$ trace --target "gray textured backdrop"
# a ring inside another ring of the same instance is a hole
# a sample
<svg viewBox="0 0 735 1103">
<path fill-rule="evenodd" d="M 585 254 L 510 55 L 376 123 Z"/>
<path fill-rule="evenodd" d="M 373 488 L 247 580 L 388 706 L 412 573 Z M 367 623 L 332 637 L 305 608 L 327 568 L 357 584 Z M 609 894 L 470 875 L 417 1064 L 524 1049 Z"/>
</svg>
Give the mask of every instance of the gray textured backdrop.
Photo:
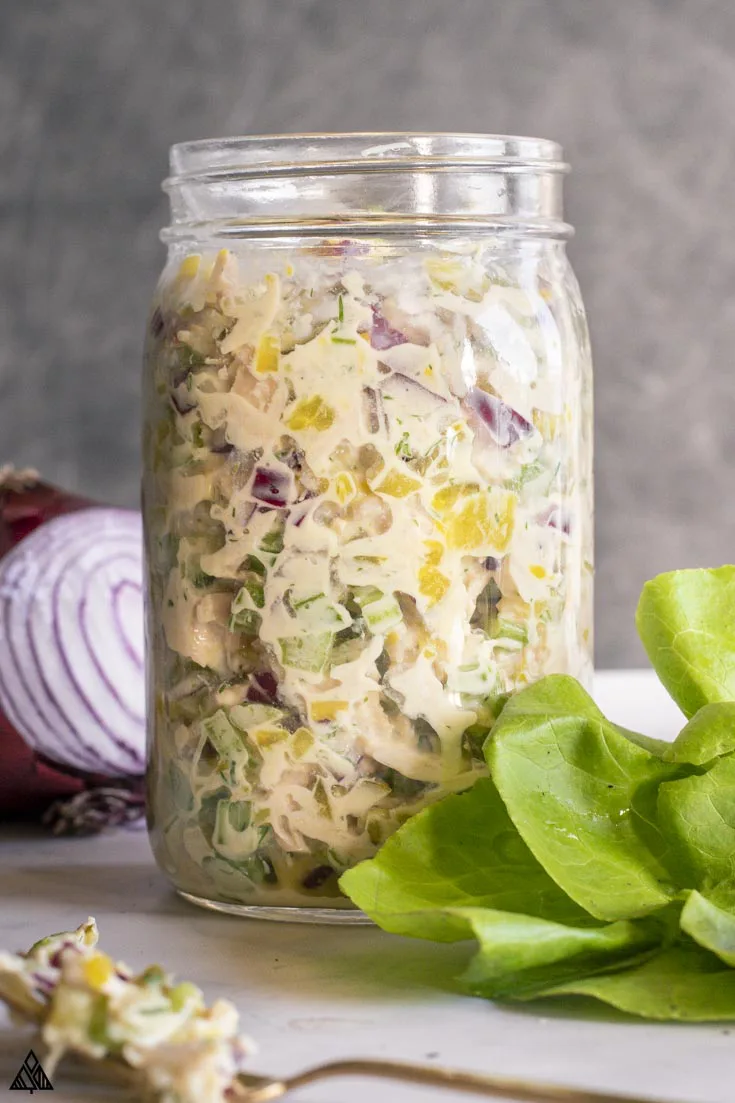
<svg viewBox="0 0 735 1103">
<path fill-rule="evenodd" d="M 579 233 L 571 248 L 590 314 L 597 363 L 598 663 L 636 666 L 642 659 L 631 619 L 640 584 L 660 569 L 735 560 L 732 450 L 735 392 L 731 379 L 735 340 L 735 5 L 729 0 L 283 0 L 0 0 L 0 458 L 39 466 L 57 481 L 124 504 L 137 497 L 139 353 L 146 301 L 163 258 L 156 234 L 166 215 L 158 185 L 166 169 L 166 146 L 177 140 L 228 133 L 401 128 L 529 133 L 561 139 L 575 170 L 568 187 L 568 212 Z"/>
</svg>

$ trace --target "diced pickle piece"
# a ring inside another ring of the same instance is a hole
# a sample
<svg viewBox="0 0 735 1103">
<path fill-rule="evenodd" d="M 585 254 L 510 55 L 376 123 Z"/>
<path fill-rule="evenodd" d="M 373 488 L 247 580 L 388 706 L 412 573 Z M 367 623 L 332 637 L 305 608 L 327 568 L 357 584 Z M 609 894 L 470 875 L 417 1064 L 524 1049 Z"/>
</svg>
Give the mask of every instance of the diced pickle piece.
<svg viewBox="0 0 735 1103">
<path fill-rule="evenodd" d="M 316 672 L 322 671 L 328 660 L 334 638 L 332 633 L 315 633 L 302 636 L 284 637 L 279 640 L 281 655 L 281 660 L 285 666 Z"/>
<path fill-rule="evenodd" d="M 292 430 L 301 430 L 311 428 L 322 431 L 331 427 L 335 418 L 335 411 L 319 394 L 309 398 L 299 399 L 286 423 Z"/>
</svg>

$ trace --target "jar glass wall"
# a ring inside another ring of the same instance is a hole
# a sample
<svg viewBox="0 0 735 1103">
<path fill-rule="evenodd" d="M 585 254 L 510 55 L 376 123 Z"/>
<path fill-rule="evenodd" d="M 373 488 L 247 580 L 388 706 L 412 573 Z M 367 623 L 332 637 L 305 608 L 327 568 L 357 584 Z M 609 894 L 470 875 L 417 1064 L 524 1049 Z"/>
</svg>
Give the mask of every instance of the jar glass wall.
<svg viewBox="0 0 735 1103">
<path fill-rule="evenodd" d="M 550 673 L 571 673 L 586 682 L 591 670 L 592 501 L 590 359 L 583 308 L 565 252 L 557 146 L 528 139 L 355 136 L 197 143 L 174 150 L 169 260 L 155 296 L 147 338 L 144 505 L 149 570 L 148 631 L 151 729 L 149 787 L 152 840 L 158 861 L 180 891 L 202 902 L 233 909 L 348 909 L 337 885 L 340 872 L 371 854 L 410 816 L 447 793 L 468 788 L 484 769 L 481 743 L 509 692 Z"/>
</svg>

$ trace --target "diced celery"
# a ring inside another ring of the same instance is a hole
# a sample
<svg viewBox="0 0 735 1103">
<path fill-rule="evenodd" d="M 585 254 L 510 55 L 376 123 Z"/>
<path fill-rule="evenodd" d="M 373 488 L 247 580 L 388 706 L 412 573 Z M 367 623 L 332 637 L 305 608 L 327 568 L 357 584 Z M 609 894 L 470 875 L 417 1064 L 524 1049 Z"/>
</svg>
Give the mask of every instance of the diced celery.
<svg viewBox="0 0 735 1103">
<path fill-rule="evenodd" d="M 350 613 L 342 606 L 335 602 L 323 592 L 320 592 L 302 597 L 292 596 L 291 605 L 299 620 L 304 626 L 314 630 L 324 629 L 328 628 L 332 631 L 338 631 L 351 623 Z"/>
<path fill-rule="evenodd" d="M 249 571 L 258 575 L 264 578 L 266 575 L 266 569 L 263 563 L 254 555 L 247 555 L 241 566 L 241 570 L 245 571 Z"/>
<path fill-rule="evenodd" d="M 285 666 L 315 672 L 323 671 L 329 657 L 334 637 L 332 633 L 315 633 L 302 636 L 284 637 L 279 640 L 281 655 L 281 660 Z"/>
<path fill-rule="evenodd" d="M 538 478 L 548 470 L 542 462 L 535 460 L 522 466 L 517 476 L 511 479 L 506 481 L 505 486 L 509 489 L 517 493 L 528 483 Z"/>
<path fill-rule="evenodd" d="M 332 811 L 328 796 L 322 779 L 318 777 L 313 790 L 314 797 L 318 808 L 319 814 L 324 817 L 330 819 L 332 818 Z"/>
<path fill-rule="evenodd" d="M 315 602 L 322 600 L 325 598 L 324 592 L 320 592 L 297 601 L 293 601 L 292 605 L 295 610 L 298 609 L 307 608 Z"/>
<path fill-rule="evenodd" d="M 496 681 L 495 676 L 487 668 L 475 663 L 460 668 L 453 673 L 450 680 L 450 688 L 454 691 L 464 695 L 473 696 L 485 696 L 494 689 Z"/>
<path fill-rule="evenodd" d="M 502 618 L 498 618 L 494 624 L 492 633 L 493 637 L 511 640 L 525 646 L 528 642 L 528 631 L 525 625 L 506 620 Z"/>
<path fill-rule="evenodd" d="M 265 725 L 279 720 L 284 715 L 281 710 L 272 706 L 258 703 L 250 703 L 242 705 L 235 705 L 229 711 L 229 720 L 244 732 L 254 727 Z"/>
<path fill-rule="evenodd" d="M 262 609 L 265 603 L 264 590 L 263 583 L 258 579 L 247 579 L 233 600 L 231 608 L 232 615 L 235 616 L 245 610 Z"/>
<path fill-rule="evenodd" d="M 111 1039 L 108 1030 L 109 1023 L 108 1008 L 108 996 L 102 993 L 94 996 L 87 1028 L 89 1040 L 95 1045 L 101 1046 L 108 1050 L 119 1050 L 120 1046 Z"/>
<path fill-rule="evenodd" d="M 260 550 L 267 558 L 267 562 L 272 565 L 275 558 L 282 551 L 284 546 L 283 539 L 283 522 L 279 521 L 262 539 L 259 546 Z"/>
<path fill-rule="evenodd" d="M 256 636 L 259 634 L 262 618 L 259 612 L 249 609 L 245 609 L 231 616 L 228 629 L 234 633 L 241 633 L 250 636 Z"/>
<path fill-rule="evenodd" d="M 393 594 L 384 594 L 375 587 L 365 587 L 355 592 L 355 599 L 360 606 L 366 623 L 372 632 L 376 634 L 386 633 L 401 623 L 403 619 L 399 604 Z"/>
<path fill-rule="evenodd" d="M 201 1008 L 202 1002 L 202 993 L 193 983 L 184 981 L 186 982 L 181 982 L 171 989 L 169 996 L 172 1009 L 176 1012 L 182 1011 L 188 1002 L 192 1002 Z"/>
<path fill-rule="evenodd" d="M 187 776 L 174 762 L 170 762 L 168 768 L 168 788 L 175 806 L 182 811 L 189 811 L 193 810 L 194 800 L 190 782 Z"/>
<path fill-rule="evenodd" d="M 228 813 L 229 822 L 233 829 L 240 832 L 246 829 L 250 822 L 250 802 L 239 800 L 238 801 L 232 800 L 229 802 Z"/>
<path fill-rule="evenodd" d="M 239 833 L 246 831 L 250 823 L 250 803 L 243 801 L 234 801 L 228 798 L 219 801 L 217 807 L 212 842 L 215 847 L 227 846 L 232 831 Z"/>
<path fill-rule="evenodd" d="M 227 758 L 244 752 L 244 747 L 242 733 L 233 725 L 224 710 L 220 709 L 210 717 L 202 721 L 201 725 L 202 729 L 221 757 Z"/>
</svg>

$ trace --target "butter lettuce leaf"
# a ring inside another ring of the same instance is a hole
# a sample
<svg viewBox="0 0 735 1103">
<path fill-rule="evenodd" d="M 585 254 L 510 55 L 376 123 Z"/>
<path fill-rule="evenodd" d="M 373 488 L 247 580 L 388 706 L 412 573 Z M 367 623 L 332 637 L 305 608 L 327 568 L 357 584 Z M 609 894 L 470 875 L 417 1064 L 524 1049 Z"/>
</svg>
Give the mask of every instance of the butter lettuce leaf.
<svg viewBox="0 0 735 1103">
<path fill-rule="evenodd" d="M 661 681 L 687 717 L 691 717 L 704 705 L 735 700 L 735 566 L 724 566 L 716 569 L 682 570 L 659 575 L 644 586 L 636 614 L 638 631 L 649 658 Z"/>
<path fill-rule="evenodd" d="M 544 869 L 569 896 L 596 918 L 612 921 L 646 915 L 669 904 L 678 891 L 669 867 L 670 847 L 657 821 L 656 794 L 659 784 L 679 776 L 682 770 L 632 741 L 604 717 L 591 698 L 574 679 L 562 675 L 548 677 L 515 695 L 506 705 L 484 748 L 494 781 L 519 834 Z"/>
<path fill-rule="evenodd" d="M 591 923 L 590 917 L 562 891 L 537 862 L 514 827 L 491 779 L 481 778 L 468 792 L 449 796 L 412 817 L 381 849 L 376 857 L 344 873 L 339 887 L 385 931 L 441 941 L 454 941 L 473 937 L 472 921 L 456 910 L 468 907 L 523 914 L 562 923 Z"/>
<path fill-rule="evenodd" d="M 711 951 L 729 966 L 735 966 L 735 884 L 723 884 L 716 887 L 705 894 L 695 890 L 690 893 L 681 914 L 681 928 L 702 947 Z"/>
<path fill-rule="evenodd" d="M 441 942 L 475 938 L 480 948 L 460 981 L 472 993 L 494 998 L 529 998 L 564 980 L 635 960 L 659 944 L 662 928 L 652 921 L 600 924 L 573 901 L 548 876 L 519 837 L 491 780 L 481 778 L 469 792 L 448 797 L 411 818 L 382 848 L 377 856 L 344 873 L 339 885 L 383 930 Z"/>
<path fill-rule="evenodd" d="M 722 702 L 703 706 L 689 721 L 681 731 L 675 741 L 666 747 L 663 756 L 669 762 L 689 763 L 698 766 L 704 766 L 717 758 L 735 751 L 735 702 Z"/>
<path fill-rule="evenodd" d="M 658 797 L 658 815 L 661 826 L 672 844 L 679 868 L 683 870 L 681 884 L 686 887 L 701 888 L 735 880 L 735 757 L 727 756 L 715 760 L 705 772 L 666 782 L 660 786 Z"/>
<path fill-rule="evenodd" d="M 686 943 L 672 947 L 634 967 L 612 973 L 590 976 L 568 981 L 549 991 L 547 995 L 576 995 L 592 997 L 626 1012 L 654 1020 L 705 1022 L 735 1020 L 735 970 L 729 968 L 713 954 L 692 943 Z"/>
<path fill-rule="evenodd" d="M 526 915 L 503 913 L 487 909 L 463 909 L 480 948 L 459 980 L 472 994 L 494 999 L 529 999 L 539 997 L 566 981 L 634 964 L 648 956 L 661 944 L 664 928 L 654 920 L 619 921 L 611 924 L 579 927 L 564 925 Z"/>
</svg>

